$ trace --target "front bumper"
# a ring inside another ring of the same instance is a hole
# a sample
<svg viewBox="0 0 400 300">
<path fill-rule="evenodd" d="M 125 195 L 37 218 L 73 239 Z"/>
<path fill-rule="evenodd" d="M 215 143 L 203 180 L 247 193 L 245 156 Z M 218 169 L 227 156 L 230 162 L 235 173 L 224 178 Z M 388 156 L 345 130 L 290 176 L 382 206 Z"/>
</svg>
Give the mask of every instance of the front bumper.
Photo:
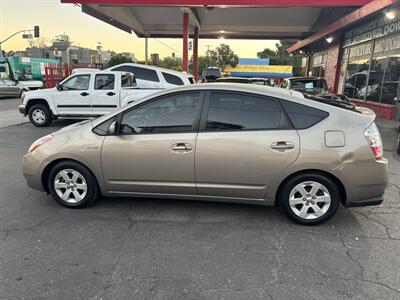
<svg viewBox="0 0 400 300">
<path fill-rule="evenodd" d="M 28 186 L 32 188 L 40 191 L 44 191 L 44 188 L 41 181 L 41 176 L 43 167 L 41 163 L 43 161 L 39 158 L 38 160 L 35 156 L 36 155 L 27 154 L 23 157 L 23 165 L 22 163 L 23 174 L 26 180 Z"/>
<path fill-rule="evenodd" d="M 25 105 L 21 104 L 20 106 L 19 104 L 19 112 L 25 116 L 27 115 L 26 109 Z"/>
</svg>

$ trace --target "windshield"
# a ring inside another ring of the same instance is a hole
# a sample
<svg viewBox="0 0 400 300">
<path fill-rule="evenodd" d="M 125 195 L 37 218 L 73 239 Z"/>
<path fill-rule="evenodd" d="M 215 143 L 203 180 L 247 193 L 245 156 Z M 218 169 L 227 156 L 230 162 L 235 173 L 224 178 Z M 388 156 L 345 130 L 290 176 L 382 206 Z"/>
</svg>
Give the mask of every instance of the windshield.
<svg viewBox="0 0 400 300">
<path fill-rule="evenodd" d="M 307 90 L 320 89 L 327 90 L 328 88 L 325 80 L 323 79 L 302 79 L 300 80 L 293 80 L 291 81 L 292 89 L 297 90 Z"/>
</svg>

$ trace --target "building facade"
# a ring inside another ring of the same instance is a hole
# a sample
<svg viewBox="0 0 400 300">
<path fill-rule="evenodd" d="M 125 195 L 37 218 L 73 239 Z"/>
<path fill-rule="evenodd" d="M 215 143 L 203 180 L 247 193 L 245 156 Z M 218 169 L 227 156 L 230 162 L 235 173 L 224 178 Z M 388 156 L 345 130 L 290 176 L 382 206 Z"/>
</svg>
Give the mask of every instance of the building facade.
<svg viewBox="0 0 400 300">
<path fill-rule="evenodd" d="M 362 8 L 354 15 L 359 17 L 343 18 L 316 36 L 300 42 L 289 50 L 289 52 L 300 51 L 308 54 L 307 73 L 312 76 L 325 77 L 332 92 L 347 95 L 355 104 L 368 107 L 374 110 L 378 116 L 388 119 L 395 119 L 400 121 L 400 106 L 399 102 L 400 96 L 400 8 L 398 3 L 386 5 L 383 0 L 377 5 L 369 7 L 368 13 Z"/>
</svg>

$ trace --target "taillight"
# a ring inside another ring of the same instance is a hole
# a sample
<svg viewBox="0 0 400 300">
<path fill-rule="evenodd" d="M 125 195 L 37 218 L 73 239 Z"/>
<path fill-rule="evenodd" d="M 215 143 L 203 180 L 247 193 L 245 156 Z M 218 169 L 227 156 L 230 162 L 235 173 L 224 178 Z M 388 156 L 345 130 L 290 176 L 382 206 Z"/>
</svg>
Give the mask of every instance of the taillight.
<svg viewBox="0 0 400 300">
<path fill-rule="evenodd" d="M 375 123 L 373 123 L 365 130 L 364 134 L 370 146 L 375 158 L 375 160 L 381 160 L 383 156 L 383 147 L 381 137 L 378 129 Z"/>
</svg>

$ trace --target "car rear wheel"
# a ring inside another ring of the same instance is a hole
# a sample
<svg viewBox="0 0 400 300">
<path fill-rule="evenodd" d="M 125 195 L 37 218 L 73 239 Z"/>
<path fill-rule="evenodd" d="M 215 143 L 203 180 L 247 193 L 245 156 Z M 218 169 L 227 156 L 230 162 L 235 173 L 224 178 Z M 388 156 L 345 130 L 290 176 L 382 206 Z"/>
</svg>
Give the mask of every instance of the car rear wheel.
<svg viewBox="0 0 400 300">
<path fill-rule="evenodd" d="M 287 181 L 281 190 L 280 197 L 280 205 L 288 217 L 297 223 L 307 225 L 314 225 L 323 223 L 330 219 L 335 213 L 337 211 L 340 199 L 340 194 L 337 186 L 335 182 L 326 176 L 319 174 L 303 174 L 296 176 Z"/>
<path fill-rule="evenodd" d="M 55 200 L 62 205 L 71 208 L 81 208 L 86 207 L 95 202 L 99 195 L 99 191 L 96 179 L 90 171 L 84 166 L 76 162 L 70 161 L 58 163 L 51 171 L 48 180 L 49 191 Z"/>
<path fill-rule="evenodd" d="M 51 124 L 52 120 L 52 116 L 50 110 L 47 105 L 41 104 L 36 104 L 31 107 L 30 108 L 28 113 L 29 117 L 30 120 L 32 124 L 38 127 L 43 127 L 48 126 Z"/>
</svg>

